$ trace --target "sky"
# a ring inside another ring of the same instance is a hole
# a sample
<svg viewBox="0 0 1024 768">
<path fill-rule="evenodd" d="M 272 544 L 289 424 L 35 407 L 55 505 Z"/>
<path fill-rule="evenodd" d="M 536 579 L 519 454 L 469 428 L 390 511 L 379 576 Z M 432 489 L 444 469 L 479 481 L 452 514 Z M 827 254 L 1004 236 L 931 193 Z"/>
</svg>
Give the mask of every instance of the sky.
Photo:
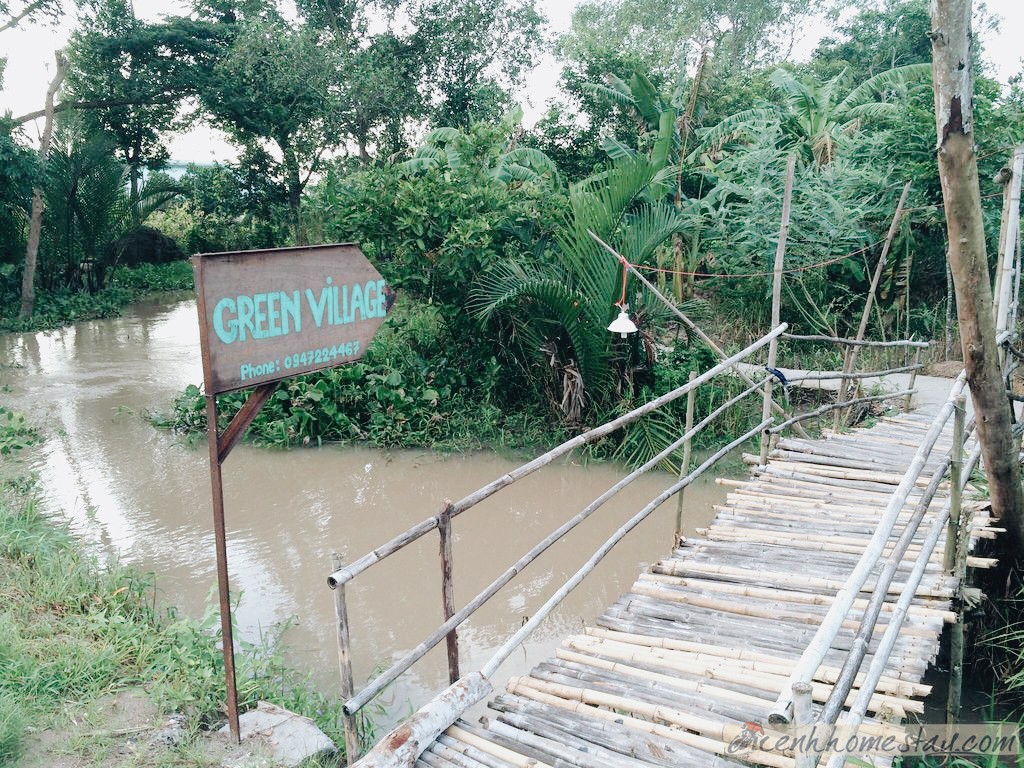
<svg viewBox="0 0 1024 768">
<path fill-rule="evenodd" d="M 0 50 L 9 57 L 3 86 L 0 92 L 0 113 L 10 110 L 15 116 L 42 108 L 48 82 L 54 66 L 53 51 L 65 44 L 74 25 L 74 18 L 67 18 L 57 26 L 30 25 L 0 34 Z M 997 33 L 982 33 L 985 56 L 993 66 L 993 75 L 1001 82 L 1020 72 L 1024 63 L 1019 35 L 1024 31 L 1024 0 L 987 0 L 987 10 L 992 16 L 1001 17 Z M 199 127 L 186 134 L 177 134 L 168 142 L 172 161 L 205 163 L 235 159 L 237 153 L 222 133 L 208 127 Z M 546 53 L 540 57 L 527 78 L 519 97 L 524 109 L 526 126 L 530 126 L 541 116 L 548 100 L 559 95 L 557 84 L 560 69 L 552 54 Z M 568 30 L 573 9 L 579 0 L 538 0 L 538 5 L 548 20 L 548 31 L 551 37 Z M 184 0 L 135 0 L 135 11 L 142 18 L 156 19 L 163 15 L 184 13 L 188 3 Z M 821 37 L 828 31 L 823 22 L 807 24 L 806 31 L 793 50 L 796 59 L 808 57 Z M 28 125 L 28 133 L 34 138 L 42 126 Z"/>
</svg>

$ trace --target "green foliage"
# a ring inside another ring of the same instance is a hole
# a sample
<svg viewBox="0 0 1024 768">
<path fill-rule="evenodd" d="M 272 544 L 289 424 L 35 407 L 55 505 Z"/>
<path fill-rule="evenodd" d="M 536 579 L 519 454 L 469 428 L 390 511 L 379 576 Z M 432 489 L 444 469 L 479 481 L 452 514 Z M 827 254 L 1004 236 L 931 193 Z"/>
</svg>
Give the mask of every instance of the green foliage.
<svg viewBox="0 0 1024 768">
<path fill-rule="evenodd" d="M 71 66 L 64 98 L 115 105 L 101 106 L 83 113 L 93 132 L 108 135 L 119 157 L 129 169 L 132 201 L 136 200 L 142 167 L 157 168 L 169 157 L 160 133 L 171 129 L 184 89 L 164 63 L 165 51 L 158 43 L 162 24 L 153 25 L 140 21 L 135 15 L 133 4 L 124 0 L 90 0 L 81 4 L 85 12 L 80 19 L 80 28 L 73 34 L 68 53 Z"/>
<path fill-rule="evenodd" d="M 464 450 L 488 446 L 513 450 L 554 439 L 557 434 L 540 416 L 507 412 L 498 405 L 509 400 L 502 395 L 504 370 L 495 356 L 478 364 L 472 377 L 451 351 L 459 349 L 446 320 L 437 307 L 400 300 L 361 362 L 283 381 L 248 431 L 256 443 L 281 447 L 303 444 L 366 442 L 383 447 L 431 446 L 443 450 Z M 152 416 L 154 424 L 186 434 L 197 434 L 206 430 L 205 401 L 198 386 L 190 386 L 175 400 L 171 413 Z M 218 397 L 219 414 L 225 426 L 249 394 L 243 391 Z"/>
<path fill-rule="evenodd" d="M 673 113 L 665 112 L 660 120 L 660 129 L 651 156 L 627 154 L 616 158 L 608 170 L 573 185 L 569 196 L 570 209 L 553 235 L 550 253 L 519 260 L 510 259 L 496 264 L 477 281 L 470 306 L 484 325 L 501 320 L 508 324 L 507 338 L 525 356 L 522 366 L 547 366 L 550 376 L 561 383 L 560 390 L 548 377 L 549 399 L 561 405 L 562 416 L 574 423 L 582 414 L 581 402 L 596 403 L 600 409 L 613 404 L 612 394 L 621 377 L 614 376 L 613 363 L 626 372 L 635 353 L 616 345 L 606 330 L 616 311 L 614 304 L 621 299 L 621 265 L 593 239 L 591 232 L 609 243 L 634 264 L 649 264 L 655 249 L 674 233 L 682 231 L 686 223 L 678 211 L 664 203 L 675 171 L 666 164 L 673 131 Z M 661 311 L 650 294 L 640 294 L 640 304 L 635 308 L 640 326 Z M 634 297 L 627 289 L 626 301 Z"/>
<path fill-rule="evenodd" d="M 0 406 L 0 456 L 8 456 L 32 445 L 40 439 L 38 434 L 27 422 L 24 414 Z"/>
<path fill-rule="evenodd" d="M 931 63 L 931 42 L 929 38 L 931 27 L 927 4 L 924 0 L 885 0 L 880 7 L 865 7 L 845 22 L 836 26 L 834 33 L 822 39 L 814 53 L 812 65 L 820 77 L 830 78 L 845 70 L 849 72 L 855 81 L 862 81 L 886 70 L 911 64 Z"/>
<path fill-rule="evenodd" d="M 894 96 L 905 96 L 908 89 L 916 85 L 927 85 L 930 81 L 930 64 L 913 64 L 880 73 L 850 89 L 846 70 L 827 81 L 819 82 L 810 77 L 799 77 L 784 69 L 778 69 L 771 76 L 771 82 L 780 99 L 778 103 L 755 107 L 733 114 L 702 134 L 702 145 L 713 152 L 724 144 L 739 138 L 755 138 L 775 125 L 780 126 L 785 140 L 782 147 L 798 151 L 806 161 L 822 166 L 836 159 L 844 138 L 861 129 L 863 123 L 888 119 L 900 114 Z M 846 96 L 840 95 L 845 88 Z"/>
<path fill-rule="evenodd" d="M 8 284 L 6 291 L 0 294 L 0 330 L 22 332 L 58 328 L 78 321 L 117 316 L 125 306 L 153 294 L 177 291 L 192 290 L 194 284 L 191 265 L 187 260 L 162 264 L 146 264 L 135 267 L 119 267 L 112 271 L 107 285 L 95 293 L 80 291 L 58 290 L 37 293 L 36 307 L 32 316 L 24 319 L 18 317 L 19 298 L 13 281 Z"/>
<path fill-rule="evenodd" d="M 422 0 L 411 15 L 424 56 L 431 66 L 426 67 L 423 89 L 433 97 L 432 117 L 435 125 L 468 128 L 472 122 L 497 119 L 510 105 L 510 92 L 521 83 L 523 73 L 533 66 L 542 44 L 541 31 L 543 18 L 537 10 L 535 0 Z"/>
<path fill-rule="evenodd" d="M 266 162 L 265 153 L 247 153 L 237 164 L 189 165 L 177 185 L 183 192 L 175 203 L 152 215 L 148 223 L 176 240 L 187 254 L 279 247 L 288 243 L 287 201 L 273 169 Z"/>
<path fill-rule="evenodd" d="M 33 185 L 37 183 L 39 171 L 38 156 L 22 144 L 20 137 L 13 131 L 12 126 L 0 118 L 0 265 L 18 263 L 24 259 L 27 224 Z"/>
</svg>

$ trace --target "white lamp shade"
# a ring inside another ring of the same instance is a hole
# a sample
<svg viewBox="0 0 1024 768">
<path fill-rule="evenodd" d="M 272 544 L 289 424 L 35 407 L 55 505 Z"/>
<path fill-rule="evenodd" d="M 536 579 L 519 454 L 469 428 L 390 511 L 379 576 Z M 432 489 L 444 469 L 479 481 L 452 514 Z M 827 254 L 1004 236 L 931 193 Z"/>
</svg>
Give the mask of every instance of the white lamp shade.
<svg viewBox="0 0 1024 768">
<path fill-rule="evenodd" d="M 620 334 L 622 338 L 626 338 L 628 334 L 636 332 L 638 330 L 626 311 L 622 310 L 614 321 L 608 327 L 608 331 Z"/>
</svg>

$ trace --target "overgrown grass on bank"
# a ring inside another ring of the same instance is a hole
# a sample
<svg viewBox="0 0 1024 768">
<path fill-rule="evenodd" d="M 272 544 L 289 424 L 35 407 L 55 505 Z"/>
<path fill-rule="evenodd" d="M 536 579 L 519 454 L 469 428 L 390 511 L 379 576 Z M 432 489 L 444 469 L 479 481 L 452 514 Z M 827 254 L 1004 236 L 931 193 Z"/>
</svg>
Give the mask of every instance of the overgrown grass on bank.
<svg viewBox="0 0 1024 768">
<path fill-rule="evenodd" d="M 163 710 L 185 714 L 190 734 L 223 721 L 223 660 L 218 648 L 220 623 L 215 607 L 198 623 L 159 606 L 152 577 L 113 563 L 101 564 L 75 541 L 64 525 L 43 513 L 31 481 L 7 479 L 0 489 L 0 765 L 16 764 L 28 732 L 52 726 L 60 729 L 65 712 L 85 707 L 102 696 L 129 687 L 143 687 Z M 309 682 L 283 665 L 279 632 L 258 645 L 243 644 L 237 655 L 239 697 L 244 709 L 264 699 L 311 717 L 341 746 L 339 704 L 315 692 Z"/>
<path fill-rule="evenodd" d="M 0 331 L 28 332 L 62 327 L 78 321 L 118 316 L 125 306 L 152 295 L 178 291 L 192 291 L 194 284 L 191 264 L 187 261 L 176 261 L 163 264 L 145 264 L 134 267 L 120 267 L 114 271 L 107 285 L 94 294 L 83 292 L 57 291 L 51 292 L 37 289 L 35 308 L 31 317 L 19 319 L 20 299 L 13 285 L 9 285 L 4 293 L 0 295 Z"/>
</svg>

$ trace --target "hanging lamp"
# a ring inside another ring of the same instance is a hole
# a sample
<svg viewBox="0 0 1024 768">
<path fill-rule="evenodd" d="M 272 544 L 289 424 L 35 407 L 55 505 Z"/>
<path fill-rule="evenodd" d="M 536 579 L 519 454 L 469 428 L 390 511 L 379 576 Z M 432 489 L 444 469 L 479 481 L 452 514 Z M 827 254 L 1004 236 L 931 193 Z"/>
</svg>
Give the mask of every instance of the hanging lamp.
<svg viewBox="0 0 1024 768">
<path fill-rule="evenodd" d="M 628 315 L 628 305 L 626 302 L 626 293 L 628 273 L 628 265 L 624 258 L 619 257 L 623 267 L 622 288 L 620 300 L 615 304 L 620 310 L 618 317 L 608 326 L 608 330 L 613 333 L 619 333 L 624 340 L 629 334 L 637 332 L 638 328 Z"/>
</svg>

